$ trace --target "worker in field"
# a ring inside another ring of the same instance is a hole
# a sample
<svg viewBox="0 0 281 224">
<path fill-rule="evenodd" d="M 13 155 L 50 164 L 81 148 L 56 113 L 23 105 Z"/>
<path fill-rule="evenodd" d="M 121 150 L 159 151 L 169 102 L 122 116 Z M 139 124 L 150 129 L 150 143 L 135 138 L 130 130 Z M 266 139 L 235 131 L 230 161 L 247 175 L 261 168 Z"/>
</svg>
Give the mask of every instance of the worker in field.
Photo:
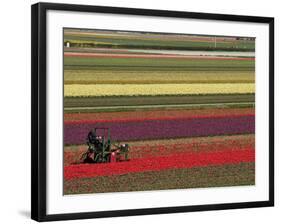
<svg viewBox="0 0 281 224">
<path fill-rule="evenodd" d="M 89 132 L 87 137 L 88 151 L 84 154 L 83 154 L 81 158 L 85 157 L 83 162 L 86 163 L 94 163 L 95 151 L 96 134 L 94 130 L 93 130 Z"/>
<path fill-rule="evenodd" d="M 88 133 L 87 142 L 89 146 L 89 142 L 91 144 L 94 144 L 96 140 L 96 134 L 94 130 L 93 130 Z"/>
<path fill-rule="evenodd" d="M 100 136 L 96 136 L 96 134 L 94 130 L 93 130 L 89 132 L 88 135 L 87 139 L 87 143 L 91 149 L 93 146 L 97 149 L 103 148 L 102 147 L 102 137 Z"/>
</svg>

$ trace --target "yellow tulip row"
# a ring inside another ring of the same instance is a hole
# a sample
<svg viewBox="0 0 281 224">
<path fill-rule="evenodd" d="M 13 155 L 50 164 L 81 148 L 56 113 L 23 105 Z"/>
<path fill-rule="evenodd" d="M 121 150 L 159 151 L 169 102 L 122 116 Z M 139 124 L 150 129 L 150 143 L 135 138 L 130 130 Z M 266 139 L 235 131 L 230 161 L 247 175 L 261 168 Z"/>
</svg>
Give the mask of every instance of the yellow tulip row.
<svg viewBox="0 0 281 224">
<path fill-rule="evenodd" d="M 212 94 L 232 94 L 255 93 L 255 84 L 251 83 L 241 83 L 217 84 L 211 84 L 91 84 L 87 85 L 79 84 L 64 85 L 64 97 L 74 97 L 107 96 L 138 96 L 161 95 L 189 95 Z"/>
</svg>

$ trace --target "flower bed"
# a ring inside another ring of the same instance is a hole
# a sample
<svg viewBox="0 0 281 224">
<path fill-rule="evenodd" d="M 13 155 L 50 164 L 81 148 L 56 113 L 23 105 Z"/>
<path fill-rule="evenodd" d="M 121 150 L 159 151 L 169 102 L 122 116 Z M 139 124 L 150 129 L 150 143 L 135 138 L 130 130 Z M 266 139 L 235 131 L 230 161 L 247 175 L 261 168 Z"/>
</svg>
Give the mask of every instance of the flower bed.
<svg viewBox="0 0 281 224">
<path fill-rule="evenodd" d="M 64 126 L 64 144 L 85 144 L 87 134 L 90 130 L 96 127 L 106 127 L 110 128 L 112 140 L 117 141 L 147 140 L 150 139 L 161 139 L 185 137 L 211 136 L 218 135 L 247 134 L 255 132 L 255 116 L 251 115 L 246 116 L 222 117 L 217 118 L 213 117 L 190 119 L 154 120 L 143 121 L 113 122 L 115 121 L 105 123 L 99 122 L 92 122 L 88 123 L 86 122 L 66 124 Z"/>
</svg>

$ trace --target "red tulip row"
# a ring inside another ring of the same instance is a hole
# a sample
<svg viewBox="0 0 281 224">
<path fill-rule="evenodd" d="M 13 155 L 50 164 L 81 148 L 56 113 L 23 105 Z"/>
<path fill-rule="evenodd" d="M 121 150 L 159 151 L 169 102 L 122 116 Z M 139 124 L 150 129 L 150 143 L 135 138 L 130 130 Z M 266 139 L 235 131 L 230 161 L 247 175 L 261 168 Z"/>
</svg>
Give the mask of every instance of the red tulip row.
<svg viewBox="0 0 281 224">
<path fill-rule="evenodd" d="M 128 142 L 130 146 L 130 158 L 134 159 L 138 158 L 142 158 L 154 156 L 163 156 L 170 155 L 175 153 L 190 152 L 197 152 L 220 151 L 226 151 L 241 150 L 245 148 L 252 148 L 254 151 L 255 145 L 255 139 L 254 135 L 235 135 L 233 136 L 219 136 L 213 137 L 191 138 L 172 139 L 162 140 L 137 141 L 133 142 Z M 78 163 L 80 159 L 82 154 L 87 150 L 87 146 L 83 145 L 73 146 L 74 145 L 65 147 L 64 154 L 64 165 L 68 165 Z"/>
<path fill-rule="evenodd" d="M 176 153 L 168 156 L 156 157 L 150 157 L 138 159 L 133 159 L 127 162 L 112 163 L 100 164 L 84 164 L 65 166 L 64 169 L 64 178 L 67 180 L 78 178 L 91 178 L 99 176 L 103 176 L 120 175 L 130 173 L 142 172 L 149 171 L 158 171 L 170 169 L 190 168 L 195 167 L 204 167 L 214 165 L 235 164 L 245 162 L 251 162 L 255 161 L 255 151 L 248 148 L 242 150 L 230 151 L 206 152 L 197 153 L 195 152 L 180 153 Z"/>
<path fill-rule="evenodd" d="M 122 120 L 127 121 L 131 120 L 132 121 L 136 120 L 149 119 L 155 119 L 160 120 L 178 118 L 176 119 L 183 118 L 199 118 L 206 117 L 227 116 L 231 116 L 254 115 L 255 111 L 254 108 L 221 108 L 219 109 L 205 109 L 183 110 L 164 110 L 142 111 L 118 112 L 93 113 L 65 113 L 64 118 L 65 124 L 74 122 L 73 123 L 81 121 L 93 121 L 97 122 L 108 121 L 120 121 Z"/>
</svg>

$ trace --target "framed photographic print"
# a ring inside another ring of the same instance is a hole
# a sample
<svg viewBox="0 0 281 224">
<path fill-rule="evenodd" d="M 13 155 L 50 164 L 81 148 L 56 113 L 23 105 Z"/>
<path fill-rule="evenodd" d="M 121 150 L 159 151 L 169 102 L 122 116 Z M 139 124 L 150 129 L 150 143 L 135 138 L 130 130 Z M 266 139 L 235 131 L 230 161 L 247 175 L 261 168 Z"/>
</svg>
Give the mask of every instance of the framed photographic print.
<svg viewBox="0 0 281 224">
<path fill-rule="evenodd" d="M 43 221 L 153 214 L 274 206 L 274 18 L 174 11 L 44 3 L 32 5 L 32 220 Z"/>
</svg>

